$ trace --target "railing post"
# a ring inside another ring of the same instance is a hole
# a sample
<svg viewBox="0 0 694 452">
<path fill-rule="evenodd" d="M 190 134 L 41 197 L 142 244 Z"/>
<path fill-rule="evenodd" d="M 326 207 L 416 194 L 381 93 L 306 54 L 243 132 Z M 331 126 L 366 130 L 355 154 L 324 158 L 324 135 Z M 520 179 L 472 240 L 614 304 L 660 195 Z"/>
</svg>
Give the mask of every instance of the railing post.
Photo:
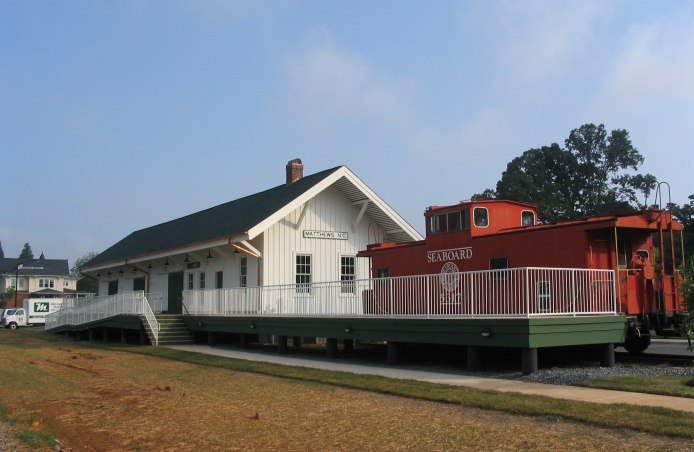
<svg viewBox="0 0 694 452">
<path fill-rule="evenodd" d="M 470 308 L 470 312 L 471 318 L 474 318 L 475 312 L 475 305 L 476 301 L 475 292 L 475 277 L 476 273 L 472 273 L 470 279 L 470 286 L 471 294 L 470 301 L 471 299 Z"/>
<path fill-rule="evenodd" d="M 527 266 L 525 269 L 525 276 L 526 298 L 526 315 L 529 319 L 530 315 L 530 308 L 529 289 L 529 282 L 530 284 L 529 276 L 529 270 Z"/>
<path fill-rule="evenodd" d="M 393 311 L 393 279 L 389 278 L 388 281 L 388 297 L 390 300 L 390 316 L 392 317 L 394 316 Z"/>
<path fill-rule="evenodd" d="M 576 270 L 572 270 L 571 272 L 572 288 L 571 286 L 572 298 L 572 303 L 573 315 L 575 318 L 576 314 L 576 299 L 575 280 Z"/>
<path fill-rule="evenodd" d="M 612 295 L 613 303 L 613 310 L 617 315 L 617 290 L 616 286 L 618 277 L 618 273 L 613 270 L 611 270 L 612 276 L 612 283 L 613 281 L 612 287 L 613 291 Z"/>
<path fill-rule="evenodd" d="M 430 316 L 430 278 L 432 277 L 427 276 L 425 282 L 426 280 L 426 293 L 427 313 L 427 318 L 431 317 Z"/>
</svg>

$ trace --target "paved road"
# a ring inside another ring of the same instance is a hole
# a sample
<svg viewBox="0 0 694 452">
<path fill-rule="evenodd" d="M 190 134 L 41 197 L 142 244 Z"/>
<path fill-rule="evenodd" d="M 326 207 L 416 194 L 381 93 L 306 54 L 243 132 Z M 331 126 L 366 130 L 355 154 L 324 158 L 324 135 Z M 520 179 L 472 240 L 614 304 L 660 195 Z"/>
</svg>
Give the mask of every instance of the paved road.
<svg viewBox="0 0 694 452">
<path fill-rule="evenodd" d="M 688 351 L 688 343 L 686 339 L 682 340 L 678 339 L 653 339 L 648 349 L 643 353 L 650 354 L 672 355 L 691 356 L 694 358 L 694 351 Z M 625 351 L 622 347 L 617 347 L 617 352 L 623 352 Z M 694 339 L 692 342 L 694 346 Z"/>
</svg>

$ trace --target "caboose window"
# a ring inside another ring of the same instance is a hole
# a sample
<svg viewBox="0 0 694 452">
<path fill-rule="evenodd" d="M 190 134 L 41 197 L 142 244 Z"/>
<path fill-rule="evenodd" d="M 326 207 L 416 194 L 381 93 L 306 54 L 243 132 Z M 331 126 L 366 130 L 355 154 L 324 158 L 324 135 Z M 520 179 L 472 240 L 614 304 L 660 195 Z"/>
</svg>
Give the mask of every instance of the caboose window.
<svg viewBox="0 0 694 452">
<path fill-rule="evenodd" d="M 522 211 L 521 215 L 521 219 L 522 227 L 524 227 L 531 226 L 535 224 L 535 216 L 534 212 L 530 211 Z"/>
<path fill-rule="evenodd" d="M 429 217 L 429 233 L 440 233 L 464 230 L 469 229 L 469 213 L 468 209 L 463 211 L 459 211 L 436 215 Z"/>
<path fill-rule="evenodd" d="M 500 257 L 494 257 L 490 258 L 489 263 L 489 270 L 504 270 L 509 268 L 509 261 L 508 256 L 504 256 Z M 499 271 L 497 272 L 492 272 L 491 274 L 494 280 L 507 280 L 508 272 L 504 271 Z"/>
<path fill-rule="evenodd" d="M 627 268 L 627 258 L 630 254 L 629 252 L 628 245 L 625 239 L 618 239 L 617 244 L 617 258 L 618 268 Z"/>
<path fill-rule="evenodd" d="M 551 312 L 551 298 L 550 281 L 538 281 L 536 288 L 538 308 L 538 312 Z"/>
<path fill-rule="evenodd" d="M 488 209 L 480 207 L 475 207 L 473 213 L 475 226 L 484 228 L 488 227 L 489 223 L 488 216 Z"/>
</svg>

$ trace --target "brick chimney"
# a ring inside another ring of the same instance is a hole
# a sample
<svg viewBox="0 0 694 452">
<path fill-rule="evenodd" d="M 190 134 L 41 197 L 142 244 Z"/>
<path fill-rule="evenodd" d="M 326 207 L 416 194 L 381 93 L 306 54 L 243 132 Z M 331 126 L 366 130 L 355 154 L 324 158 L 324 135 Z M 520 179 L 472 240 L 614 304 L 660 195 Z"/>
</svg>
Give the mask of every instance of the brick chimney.
<svg viewBox="0 0 694 452">
<path fill-rule="evenodd" d="M 303 165 L 300 159 L 296 158 L 296 159 L 289 161 L 286 167 L 286 184 L 289 185 L 304 177 L 303 176 Z"/>
</svg>

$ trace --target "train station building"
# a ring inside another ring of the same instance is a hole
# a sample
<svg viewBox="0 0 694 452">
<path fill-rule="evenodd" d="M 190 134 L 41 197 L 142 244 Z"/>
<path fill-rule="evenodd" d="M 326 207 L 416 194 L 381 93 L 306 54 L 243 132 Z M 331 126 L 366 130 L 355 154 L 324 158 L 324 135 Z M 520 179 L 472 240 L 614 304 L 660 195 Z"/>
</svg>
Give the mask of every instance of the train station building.
<svg viewBox="0 0 694 452">
<path fill-rule="evenodd" d="M 357 253 L 368 245 L 385 241 L 400 243 L 421 240 L 422 236 L 350 170 L 343 165 L 303 177 L 303 163 L 296 158 L 286 165 L 286 180 L 282 185 L 180 218 L 134 232 L 104 251 L 80 269 L 83 274 L 98 281 L 99 295 L 110 295 L 131 291 L 161 294 L 161 312 L 181 314 L 182 291 L 338 281 L 368 278 L 370 274 L 370 259 L 357 257 Z"/>
</svg>

